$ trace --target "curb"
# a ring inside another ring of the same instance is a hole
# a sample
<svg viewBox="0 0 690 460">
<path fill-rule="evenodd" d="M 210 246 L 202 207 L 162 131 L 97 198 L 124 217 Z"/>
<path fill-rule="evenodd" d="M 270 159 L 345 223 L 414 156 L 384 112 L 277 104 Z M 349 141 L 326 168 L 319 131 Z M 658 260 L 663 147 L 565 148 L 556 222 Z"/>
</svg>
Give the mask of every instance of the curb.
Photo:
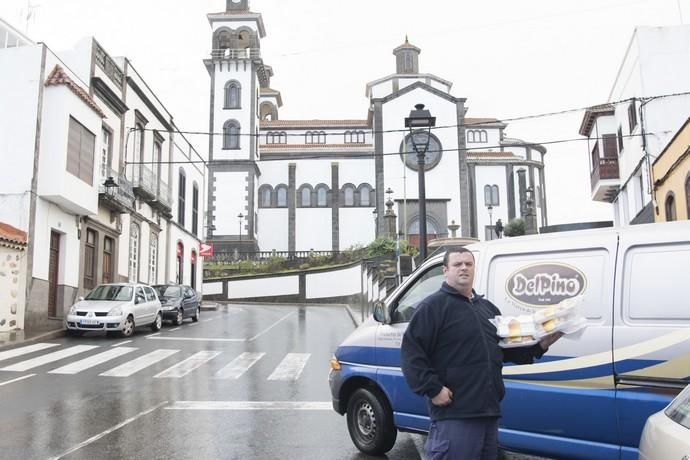
<svg viewBox="0 0 690 460">
<path fill-rule="evenodd" d="M 26 338 L 14 339 L 15 340 L 10 339 L 7 341 L 0 343 L 0 349 L 7 348 L 18 345 L 24 344 L 31 343 L 43 340 L 48 340 L 54 338 L 61 337 L 65 336 L 65 329 L 57 329 L 59 330 L 50 331 Z"/>
</svg>

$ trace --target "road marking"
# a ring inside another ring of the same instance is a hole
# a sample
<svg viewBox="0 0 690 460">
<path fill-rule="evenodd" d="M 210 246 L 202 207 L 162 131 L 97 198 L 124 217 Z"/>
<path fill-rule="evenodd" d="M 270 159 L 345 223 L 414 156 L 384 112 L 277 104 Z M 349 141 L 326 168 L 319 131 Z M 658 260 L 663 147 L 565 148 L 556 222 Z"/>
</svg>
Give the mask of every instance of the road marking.
<svg viewBox="0 0 690 460">
<path fill-rule="evenodd" d="M 169 349 L 159 349 L 116 367 L 100 374 L 100 376 L 119 377 L 127 377 L 148 367 L 180 351 L 181 350 Z"/>
<path fill-rule="evenodd" d="M 35 376 L 37 374 L 30 374 L 10 380 L 3 382 L 0 383 L 0 386 L 8 385 L 9 384 L 19 381 Z"/>
<path fill-rule="evenodd" d="M 176 327 L 171 329 L 168 331 L 170 332 L 176 331 L 182 328 L 180 327 Z"/>
<path fill-rule="evenodd" d="M 157 337 L 147 337 L 148 339 L 155 340 L 166 340 L 189 341 L 198 341 L 219 342 L 246 342 L 248 339 L 235 339 L 213 338 L 209 338 L 187 337 L 177 337 L 159 336 Z"/>
<path fill-rule="evenodd" d="M 244 352 L 215 374 L 215 378 L 226 379 L 237 379 L 243 375 L 246 371 L 265 355 L 265 353 L 256 353 Z"/>
<path fill-rule="evenodd" d="M 191 323 L 187 326 L 195 326 L 199 324 L 195 322 L 194 322 Z"/>
<path fill-rule="evenodd" d="M 75 374 L 84 370 L 101 364 L 110 360 L 134 351 L 138 349 L 133 347 L 117 347 L 103 352 L 74 362 L 50 371 L 47 373 L 54 374 Z"/>
<path fill-rule="evenodd" d="M 326 410 L 333 410 L 332 402 L 308 401 L 205 401 L 177 401 L 163 408 L 167 410 L 216 410 L 235 411 L 282 410 L 315 410 L 319 411 Z"/>
<path fill-rule="evenodd" d="M 286 315 L 280 319 L 263 331 L 259 333 L 253 337 L 247 340 L 249 341 L 253 341 L 257 338 L 264 334 L 283 321 L 294 314 L 296 312 L 291 312 Z"/>
<path fill-rule="evenodd" d="M 165 405 L 168 404 L 168 401 L 163 401 L 155 406 L 139 413 L 112 427 L 88 439 L 55 457 L 50 458 L 49 460 L 58 460 L 90 444 L 115 431 L 134 421 L 143 416 L 148 414 Z"/>
<path fill-rule="evenodd" d="M 98 346 L 84 345 L 78 345 L 72 347 L 43 355 L 35 358 L 20 362 L 10 366 L 5 367 L 0 370 L 7 371 L 13 371 L 22 372 L 46 364 L 97 348 L 100 348 Z"/>
<path fill-rule="evenodd" d="M 206 322 L 211 321 L 215 319 L 215 316 L 214 318 L 210 318 L 202 320 L 204 322 Z"/>
<path fill-rule="evenodd" d="M 57 346 L 60 344 L 46 343 L 37 343 L 37 344 L 21 347 L 2 352 L 0 352 L 0 361 L 20 356 L 34 352 Z"/>
<path fill-rule="evenodd" d="M 186 359 L 154 376 L 154 378 L 181 378 L 220 354 L 218 351 L 208 351 L 204 350 L 198 352 Z"/>
<path fill-rule="evenodd" d="M 159 332 L 154 332 L 156 333 L 149 334 L 145 337 L 152 337 L 157 336 L 161 333 Z"/>
<path fill-rule="evenodd" d="M 302 372 L 311 354 L 309 353 L 288 353 L 278 366 L 268 378 L 267 380 L 290 381 L 294 381 L 298 379 Z"/>
<path fill-rule="evenodd" d="M 112 345 L 112 347 L 116 347 L 129 343 L 133 342 L 133 340 L 126 340 Z"/>
</svg>

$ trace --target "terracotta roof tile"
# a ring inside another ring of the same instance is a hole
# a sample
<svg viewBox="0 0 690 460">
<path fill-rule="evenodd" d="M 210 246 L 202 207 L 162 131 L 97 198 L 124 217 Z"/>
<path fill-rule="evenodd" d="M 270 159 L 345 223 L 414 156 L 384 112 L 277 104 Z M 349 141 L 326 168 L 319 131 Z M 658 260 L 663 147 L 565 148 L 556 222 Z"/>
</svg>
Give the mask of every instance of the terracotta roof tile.
<svg viewBox="0 0 690 460">
<path fill-rule="evenodd" d="M 12 226 L 8 224 L 0 222 L 0 242 L 6 242 L 24 245 L 27 243 L 27 234 L 23 231 Z"/>
<path fill-rule="evenodd" d="M 465 117 L 464 120 L 465 125 L 474 125 L 483 124 L 498 123 L 502 123 L 501 121 L 495 118 L 471 118 Z"/>
<path fill-rule="evenodd" d="M 350 126 L 355 127 L 368 127 L 368 120 L 362 120 L 344 119 L 338 120 L 262 120 L 260 123 L 260 128 L 265 129 L 283 127 L 293 127 L 297 128 L 316 127 L 346 127 Z"/>
<path fill-rule="evenodd" d="M 67 75 L 62 67 L 57 64 L 48 77 L 45 83 L 45 86 L 65 85 L 78 97 L 84 102 L 93 110 L 103 118 L 105 118 L 105 115 L 88 93 L 78 85 Z"/>
</svg>

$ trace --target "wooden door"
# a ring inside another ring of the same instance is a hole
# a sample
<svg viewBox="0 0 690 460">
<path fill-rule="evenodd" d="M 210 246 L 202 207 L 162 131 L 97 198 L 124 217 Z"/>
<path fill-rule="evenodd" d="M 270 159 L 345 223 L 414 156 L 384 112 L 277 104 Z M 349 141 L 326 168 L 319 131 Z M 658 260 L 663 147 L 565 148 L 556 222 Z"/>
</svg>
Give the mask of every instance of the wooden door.
<svg viewBox="0 0 690 460">
<path fill-rule="evenodd" d="M 54 231 L 51 231 L 49 257 L 49 269 L 48 280 L 49 284 L 48 293 L 48 317 L 57 317 L 57 301 L 58 279 L 58 275 L 60 255 L 60 234 Z"/>
</svg>

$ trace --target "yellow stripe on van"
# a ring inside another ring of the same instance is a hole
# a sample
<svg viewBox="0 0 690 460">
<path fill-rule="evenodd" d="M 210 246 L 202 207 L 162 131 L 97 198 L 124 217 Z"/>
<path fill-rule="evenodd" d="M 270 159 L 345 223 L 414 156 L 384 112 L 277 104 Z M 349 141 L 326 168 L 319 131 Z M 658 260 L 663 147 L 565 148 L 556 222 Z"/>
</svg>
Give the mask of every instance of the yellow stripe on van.
<svg viewBox="0 0 690 460">
<path fill-rule="evenodd" d="M 608 376 L 577 380 L 566 380 L 552 381 L 532 380 L 510 379 L 506 379 L 506 382 L 512 382 L 540 386 L 556 388 L 586 389 L 590 390 L 603 389 L 614 389 L 614 383 L 613 379 L 610 375 Z"/>
<path fill-rule="evenodd" d="M 689 353 L 652 366 L 624 373 L 624 375 L 637 376 L 646 376 L 653 375 L 654 377 L 671 378 L 679 379 L 688 377 L 690 374 L 690 353 Z"/>
<path fill-rule="evenodd" d="M 577 369 L 597 366 L 611 363 L 611 351 L 606 351 L 600 353 L 555 361 L 525 365 L 508 366 L 503 369 L 504 376 L 515 375 L 528 375 Z M 637 358 L 653 352 L 674 346 L 685 341 L 690 340 L 690 328 L 684 328 L 662 336 L 637 344 L 614 350 L 614 356 L 616 361 L 622 361 L 628 359 Z"/>
</svg>

